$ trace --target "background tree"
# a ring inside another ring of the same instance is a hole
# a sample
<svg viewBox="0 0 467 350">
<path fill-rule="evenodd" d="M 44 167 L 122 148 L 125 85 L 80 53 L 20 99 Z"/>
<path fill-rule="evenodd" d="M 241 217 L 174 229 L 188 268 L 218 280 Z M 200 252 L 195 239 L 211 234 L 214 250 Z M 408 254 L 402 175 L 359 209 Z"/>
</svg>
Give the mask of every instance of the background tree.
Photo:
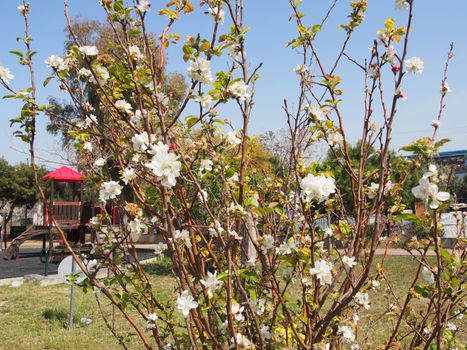
<svg viewBox="0 0 467 350">
<path fill-rule="evenodd" d="M 0 210 L 8 211 L 4 219 L 6 224 L 8 224 L 12 218 L 15 208 L 26 206 L 26 208 L 31 209 L 39 199 L 37 187 L 34 181 L 34 173 L 31 166 L 23 163 L 14 166 L 9 164 L 5 159 L 0 158 Z M 47 171 L 43 168 L 39 168 L 39 175 L 42 176 Z"/>
<path fill-rule="evenodd" d="M 407 160 L 404 156 L 397 155 L 395 151 L 390 151 L 390 166 L 392 173 L 391 183 L 394 184 L 404 180 L 402 187 L 398 189 L 402 203 L 409 209 L 413 209 L 415 200 L 410 190 L 417 184 L 422 172 L 416 169 L 407 170 Z M 342 168 L 337 166 L 338 160 L 342 161 L 343 156 L 340 153 L 337 159 L 335 153 L 329 150 L 324 161 L 318 165 L 318 169 L 330 171 L 332 170 L 335 176 L 336 184 L 341 193 L 344 205 L 348 209 L 349 213 L 354 213 L 356 205 L 352 191 L 354 191 L 351 180 L 347 173 Z M 373 147 L 371 147 L 366 160 L 364 172 L 374 183 L 378 183 L 377 172 L 381 165 L 381 160 L 379 152 Z M 359 141 L 354 145 L 348 145 L 348 153 L 353 167 L 357 168 L 362 158 L 361 151 L 361 142 Z M 391 200 L 389 204 L 395 204 Z"/>
<path fill-rule="evenodd" d="M 83 45 L 87 45 L 96 46 L 101 54 L 99 58 L 104 67 L 106 67 L 106 62 L 111 58 L 117 61 L 125 60 L 124 52 L 119 44 L 119 37 L 114 34 L 114 29 L 121 34 L 123 34 L 120 28 L 113 29 L 108 23 L 104 23 L 96 20 L 91 20 L 77 15 L 72 22 L 72 30 L 77 40 Z M 76 104 L 53 97 L 49 97 L 49 106 L 46 113 L 49 117 L 49 121 L 47 125 L 47 131 L 54 135 L 61 135 L 62 145 L 69 149 L 71 145 L 69 131 L 74 129 L 80 123 L 84 123 L 86 114 L 78 110 Z M 175 108 L 182 100 L 186 93 L 187 85 L 184 77 L 182 74 L 174 72 L 169 73 L 165 71 L 165 65 L 161 72 L 163 89 L 166 95 L 170 97 L 171 108 Z M 100 99 L 96 91 L 97 85 L 93 84 L 87 83 L 84 90 L 86 94 L 76 94 L 74 97 L 79 99 L 79 103 L 84 106 L 89 105 L 99 121 L 103 120 L 100 107 L 99 108 Z M 70 71 L 66 79 L 66 84 L 73 91 L 78 91 L 82 83 L 78 71 Z M 74 39 L 68 27 L 65 28 L 66 38 L 64 45 L 64 51 L 69 50 L 74 44 Z M 140 34 L 134 34 L 133 41 L 139 48 L 143 48 L 143 43 L 144 37 Z M 154 35 L 149 34 L 148 39 L 153 47 L 157 50 Z M 160 67 L 157 62 L 159 59 L 156 55 L 154 58 L 156 67 Z"/>
</svg>

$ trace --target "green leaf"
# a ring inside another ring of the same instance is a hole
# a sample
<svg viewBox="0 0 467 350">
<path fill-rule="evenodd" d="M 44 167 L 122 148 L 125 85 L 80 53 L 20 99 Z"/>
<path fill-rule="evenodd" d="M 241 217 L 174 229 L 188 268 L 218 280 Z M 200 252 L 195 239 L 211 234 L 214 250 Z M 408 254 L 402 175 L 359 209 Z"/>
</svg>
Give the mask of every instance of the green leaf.
<svg viewBox="0 0 467 350">
<path fill-rule="evenodd" d="M 241 278 L 242 277 L 256 282 L 257 280 L 257 276 L 255 272 L 246 270 L 241 270 L 239 274 Z"/>
<path fill-rule="evenodd" d="M 194 124 L 196 124 L 199 119 L 198 117 L 194 116 L 187 116 L 184 121 L 187 125 L 187 126 L 191 128 Z"/>
<path fill-rule="evenodd" d="M 22 58 L 23 58 L 23 53 L 21 51 L 17 50 L 13 50 L 9 51 L 9 52 Z"/>
<path fill-rule="evenodd" d="M 424 287 L 419 285 L 416 285 L 414 288 L 415 291 L 419 294 L 426 298 L 430 295 L 429 294 L 428 287 Z"/>
<path fill-rule="evenodd" d="M 442 257 L 446 260 L 451 263 L 452 261 L 453 263 L 453 258 L 451 254 L 450 254 L 448 250 L 444 249 L 440 249 L 439 252 Z"/>
<path fill-rule="evenodd" d="M 50 76 L 46 78 L 43 83 L 43 86 L 46 87 L 50 81 L 50 80 L 54 77 Z"/>
<path fill-rule="evenodd" d="M 449 138 L 446 138 L 442 139 L 439 141 L 435 143 L 435 147 L 438 148 L 439 148 L 445 144 L 451 141 Z"/>
<path fill-rule="evenodd" d="M 188 55 L 192 54 L 194 50 L 191 46 L 185 45 L 183 47 L 183 52 Z"/>
<path fill-rule="evenodd" d="M 413 222 L 420 225 L 423 225 L 423 221 L 421 218 L 414 214 L 400 214 L 396 216 L 396 221 L 404 221 L 402 220 Z"/>
</svg>

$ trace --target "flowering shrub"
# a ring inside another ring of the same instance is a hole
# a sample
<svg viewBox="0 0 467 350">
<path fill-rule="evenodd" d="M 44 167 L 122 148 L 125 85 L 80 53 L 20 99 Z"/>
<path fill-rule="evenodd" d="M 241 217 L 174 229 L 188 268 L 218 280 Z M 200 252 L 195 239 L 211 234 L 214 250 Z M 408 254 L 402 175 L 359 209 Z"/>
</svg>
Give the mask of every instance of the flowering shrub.
<svg viewBox="0 0 467 350">
<path fill-rule="evenodd" d="M 389 157 L 392 126 L 396 119 L 397 105 L 407 96 L 402 88 L 406 73 L 422 73 L 424 65 L 420 57 L 407 58 L 415 0 L 394 2 L 397 9 L 407 12 L 407 22 L 401 27 L 389 18 L 379 32 L 366 63 L 359 63 L 347 54 L 348 41 L 365 18 L 366 0 L 351 1 L 349 21 L 342 26 L 347 35 L 333 64 L 324 64 L 314 43 L 326 24 L 327 16 L 320 24 L 308 25 L 299 1 L 289 1 L 293 19 L 296 23 L 297 35 L 288 45 L 294 49 L 299 48 L 303 59 L 294 71 L 299 76 L 300 93 L 295 113 L 284 105 L 292 143 L 286 175 L 276 179 L 251 173 L 248 126 L 260 67 L 252 69 L 246 58 L 247 28 L 244 23 L 242 0 L 206 0 L 199 3 L 213 27 L 209 37 L 189 36 L 184 41 L 171 29 L 176 21 L 188 20 L 196 5 L 186 0 L 173 0 L 161 9 L 148 0 L 136 0 L 134 6 L 119 0 L 100 0 L 125 59 L 115 59 L 110 52 L 100 52 L 97 47 L 81 44 L 67 16 L 74 43 L 63 57 L 52 55 L 45 61 L 84 119 L 70 133 L 88 177 L 96 186 L 104 213 L 91 221 L 95 230 L 106 238 L 98 249 L 105 258 L 88 270 L 78 255 L 74 257 L 89 278 L 80 284 L 86 289 L 94 288 L 120 310 L 147 349 L 300 349 L 373 348 L 358 331 L 360 316 L 372 309 L 371 292 L 378 288 L 394 305 L 381 312 L 391 318 L 383 348 L 425 349 L 452 349 L 458 346 L 456 319 L 465 312 L 465 240 L 460 238 L 453 252 L 440 247 L 439 213 L 448 208 L 449 193 L 438 189 L 449 186 L 430 162 L 445 140 L 435 141 L 447 89 L 447 64 L 442 83 L 441 106 L 432 137 L 418 140 L 405 149 L 415 156 L 406 161 L 398 179 L 394 179 Z M 371 271 L 377 247 L 392 240 L 383 238 L 388 223 L 401 219 L 423 222 L 427 239 L 410 241 L 407 247 L 419 264 L 404 298 L 395 295 L 381 262 Z M 132 244 L 129 234 L 142 232 L 146 226 L 155 228 L 163 240 L 155 248 L 155 256 L 170 258 L 178 294 L 168 305 L 159 300 L 137 258 L 125 259 Z M 341 107 L 343 92 L 337 71 L 346 58 L 365 76 L 361 153 L 357 166 L 350 159 Z M 28 26 L 29 7 L 25 2 L 19 10 L 26 20 L 25 52 L 20 60 L 30 68 L 32 87 L 18 92 L 8 85 L 13 77 L 8 68 L 0 67 L 0 78 L 10 96 L 24 101 L 23 114 L 11 122 L 19 124 L 18 136 L 31 145 L 31 156 L 34 165 L 35 117 L 49 107 L 36 104 L 32 56 Z M 176 104 L 166 87 L 163 73 L 166 50 L 169 45 L 178 45 L 187 64 L 189 87 L 184 98 Z M 309 145 L 318 142 L 326 143 L 351 182 L 351 192 L 343 194 L 334 181 L 332 170 L 323 173 L 316 164 L 305 165 L 301 159 Z M 401 186 L 415 167 L 428 169 L 412 193 L 427 204 L 426 220 L 402 212 Z M 237 106 L 243 128 L 235 131 L 228 120 L 219 120 L 217 107 L 228 102 Z M 166 24 L 156 43 L 150 43 L 145 22 L 147 16 L 158 14 Z M 110 202 L 120 207 L 129 219 L 118 228 L 112 226 L 104 205 Z M 375 171 L 364 172 L 371 147 L 378 146 L 380 160 Z M 219 58 L 229 59 L 229 70 L 214 72 L 210 62 Z M 84 97 L 90 84 L 96 89 L 98 104 L 92 105 Z M 106 266 L 114 275 L 101 280 L 95 278 L 98 271 Z M 351 196 L 355 208 L 350 215 L 343 203 L 343 196 Z M 417 314 L 411 311 L 414 299 L 427 300 Z M 385 121 L 380 127 L 373 119 L 377 109 Z M 196 105 L 197 115 L 188 115 L 187 105 Z M 432 249 L 435 254 L 435 265 L 426 255 Z M 318 224 L 324 216 L 330 219 L 326 227 Z M 393 87 L 389 94 L 384 87 L 389 79 Z M 136 319 L 141 317 L 147 324 L 143 329 Z"/>
</svg>

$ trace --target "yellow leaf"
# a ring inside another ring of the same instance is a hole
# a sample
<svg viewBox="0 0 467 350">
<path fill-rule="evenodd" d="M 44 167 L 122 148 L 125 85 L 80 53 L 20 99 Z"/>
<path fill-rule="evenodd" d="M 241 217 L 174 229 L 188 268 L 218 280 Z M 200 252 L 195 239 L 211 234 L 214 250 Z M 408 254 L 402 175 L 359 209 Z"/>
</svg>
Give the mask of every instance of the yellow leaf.
<svg viewBox="0 0 467 350">
<path fill-rule="evenodd" d="M 184 12 L 185 14 L 190 13 L 194 11 L 194 6 L 191 2 L 187 1 L 185 5 Z"/>
</svg>

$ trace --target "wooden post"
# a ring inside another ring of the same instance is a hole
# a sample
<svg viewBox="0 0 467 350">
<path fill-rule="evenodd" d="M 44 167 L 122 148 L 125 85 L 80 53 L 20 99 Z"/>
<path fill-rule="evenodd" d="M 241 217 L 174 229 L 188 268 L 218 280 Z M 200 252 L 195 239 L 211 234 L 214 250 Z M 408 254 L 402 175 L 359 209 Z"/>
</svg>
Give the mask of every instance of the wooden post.
<svg viewBox="0 0 467 350">
<path fill-rule="evenodd" d="M 43 204 L 43 209 L 42 226 L 43 231 L 46 227 L 47 208 L 48 204 L 46 200 L 45 200 Z M 42 249 L 45 250 L 46 246 L 46 234 L 43 234 L 42 237 Z"/>
<path fill-rule="evenodd" d="M 83 181 L 80 181 L 80 196 L 79 194 L 80 200 L 79 219 L 79 232 L 80 236 L 79 239 L 80 243 L 84 244 L 85 242 L 85 236 L 86 234 L 84 224 L 84 202 L 83 185 Z"/>
<path fill-rule="evenodd" d="M 53 210 L 54 194 L 54 181 L 52 178 L 51 183 L 51 188 L 49 202 L 49 225 L 48 229 L 49 243 L 49 249 L 52 249 L 53 247 L 52 225 Z"/>
<path fill-rule="evenodd" d="M 6 220 L 6 214 L 4 214 L 3 219 L 3 234 L 4 248 L 7 249 L 7 224 L 5 218 Z"/>
</svg>

